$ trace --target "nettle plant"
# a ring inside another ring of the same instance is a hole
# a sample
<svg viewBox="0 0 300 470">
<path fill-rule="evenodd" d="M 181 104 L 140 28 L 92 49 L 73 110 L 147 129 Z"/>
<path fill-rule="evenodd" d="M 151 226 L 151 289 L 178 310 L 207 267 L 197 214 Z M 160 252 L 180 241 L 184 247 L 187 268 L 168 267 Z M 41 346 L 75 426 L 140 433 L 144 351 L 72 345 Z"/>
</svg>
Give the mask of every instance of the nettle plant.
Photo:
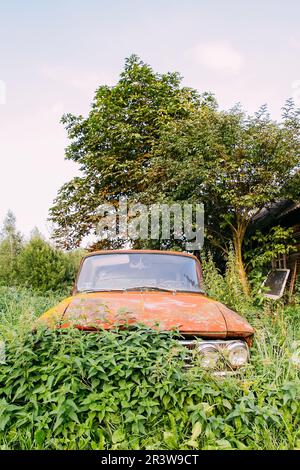
<svg viewBox="0 0 300 470">
<path fill-rule="evenodd" d="M 297 364 L 289 364 L 292 346 L 282 343 L 280 354 L 272 342 L 273 335 L 277 343 L 282 329 L 287 327 L 282 323 L 274 329 L 275 333 L 262 328 L 253 357 L 253 362 L 241 377 L 220 380 L 197 367 L 187 369 L 184 364 L 185 349 L 176 342 L 176 332 L 159 332 L 137 325 L 128 330 L 122 329 L 84 333 L 76 329 L 47 330 L 42 329 L 19 336 L 13 336 L 6 340 L 6 363 L 0 366 L 0 448 L 5 449 L 190 449 L 240 448 L 295 448 L 299 439 L 299 372 Z"/>
<path fill-rule="evenodd" d="M 287 255 L 296 250 L 295 244 L 295 240 L 293 237 L 293 228 L 286 228 L 279 226 L 273 226 L 268 232 L 264 233 L 258 230 L 250 237 L 246 240 L 244 256 L 246 264 L 247 270 L 262 270 L 266 267 L 270 266 L 272 261 L 281 255 Z"/>
</svg>

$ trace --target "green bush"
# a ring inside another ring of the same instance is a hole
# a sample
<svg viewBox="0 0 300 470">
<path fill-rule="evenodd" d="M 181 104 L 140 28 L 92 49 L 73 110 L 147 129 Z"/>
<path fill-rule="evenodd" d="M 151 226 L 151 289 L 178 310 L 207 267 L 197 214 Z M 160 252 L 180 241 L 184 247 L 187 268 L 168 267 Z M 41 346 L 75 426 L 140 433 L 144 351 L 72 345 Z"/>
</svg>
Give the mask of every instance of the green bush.
<svg viewBox="0 0 300 470">
<path fill-rule="evenodd" d="M 230 250 L 227 257 L 226 270 L 224 276 L 220 273 L 210 253 L 202 259 L 202 269 L 204 285 L 204 289 L 208 296 L 225 303 L 229 307 L 243 314 L 247 313 L 253 306 L 252 299 L 245 296 L 243 290 L 238 274 L 233 250 Z"/>
<path fill-rule="evenodd" d="M 16 308 L 15 319 L 7 314 L 7 325 L 1 335 L 6 344 L 6 363 L 0 366 L 0 448 L 5 449 L 262 449 L 294 449 L 300 446 L 300 321 L 300 306 L 259 316 L 255 319 L 256 339 L 251 362 L 243 374 L 236 377 L 218 378 L 195 367 L 187 370 L 183 365 L 183 350 L 172 333 L 159 333 L 140 327 L 127 331 L 85 333 L 75 329 L 31 332 L 29 323 L 20 331 L 24 312 Z M 0 296 L 6 300 L 0 302 L 0 309 L 3 316 L 16 305 L 16 297 L 3 291 Z M 32 293 L 20 292 L 18 302 L 26 305 L 26 296 L 32 297 Z M 43 301 L 41 297 L 30 304 L 41 308 Z M 11 317 L 11 330 L 7 327 Z"/>
<path fill-rule="evenodd" d="M 22 235 L 17 231 L 16 224 L 16 219 L 13 213 L 9 211 L 5 219 L 2 230 L 0 230 L 0 286 L 22 286 L 42 293 L 58 291 L 59 292 L 70 290 L 76 276 L 80 262 L 85 250 L 81 249 L 65 252 L 54 247 L 44 239 L 37 229 L 34 230 L 29 241 L 24 242 Z"/>
<path fill-rule="evenodd" d="M 24 247 L 18 257 L 18 274 L 17 283 L 37 291 L 43 292 L 52 291 L 63 291 L 71 287 L 75 277 L 79 264 L 78 257 L 73 253 L 65 253 L 53 247 L 41 237 L 33 237 Z"/>
</svg>

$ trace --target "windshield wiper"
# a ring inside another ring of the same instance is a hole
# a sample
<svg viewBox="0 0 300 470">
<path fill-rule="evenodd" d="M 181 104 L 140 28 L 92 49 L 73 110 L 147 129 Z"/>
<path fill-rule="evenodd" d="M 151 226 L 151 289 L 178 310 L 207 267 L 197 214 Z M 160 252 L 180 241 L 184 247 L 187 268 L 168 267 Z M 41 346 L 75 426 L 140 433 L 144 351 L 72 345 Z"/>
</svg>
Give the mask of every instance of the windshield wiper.
<svg viewBox="0 0 300 470">
<path fill-rule="evenodd" d="M 124 291 L 139 290 L 150 290 L 159 291 L 172 292 L 176 292 L 176 289 L 170 289 L 154 286 L 136 286 L 132 287 L 129 287 L 124 289 Z"/>
<path fill-rule="evenodd" d="M 135 290 L 152 290 L 157 291 L 174 292 L 174 293 L 178 292 L 197 293 L 204 294 L 205 292 L 204 290 L 200 289 L 195 290 L 176 288 L 177 289 L 158 287 L 160 286 L 135 286 L 133 287 L 125 288 L 124 291 Z"/>
<path fill-rule="evenodd" d="M 180 289 L 182 288 L 174 289 L 169 289 L 156 286 L 137 286 L 133 287 L 125 288 L 124 291 L 139 290 L 146 290 L 170 292 L 175 293 L 180 292 L 193 293 L 206 294 L 204 293 L 206 292 L 201 289 L 194 290 L 186 289 Z"/>
<path fill-rule="evenodd" d="M 80 293 L 89 293 L 106 292 L 111 292 L 115 291 L 122 292 L 126 290 L 122 288 L 123 289 L 93 289 L 81 290 L 77 292 Z"/>
<path fill-rule="evenodd" d="M 133 287 L 114 289 L 90 289 L 79 291 L 77 292 L 80 293 L 87 293 L 108 292 L 123 292 L 139 290 L 152 291 L 172 292 L 173 293 L 180 292 L 193 293 L 206 294 L 204 293 L 206 292 L 201 289 L 196 290 L 184 289 L 172 289 L 164 288 L 156 286 L 133 286 Z"/>
</svg>

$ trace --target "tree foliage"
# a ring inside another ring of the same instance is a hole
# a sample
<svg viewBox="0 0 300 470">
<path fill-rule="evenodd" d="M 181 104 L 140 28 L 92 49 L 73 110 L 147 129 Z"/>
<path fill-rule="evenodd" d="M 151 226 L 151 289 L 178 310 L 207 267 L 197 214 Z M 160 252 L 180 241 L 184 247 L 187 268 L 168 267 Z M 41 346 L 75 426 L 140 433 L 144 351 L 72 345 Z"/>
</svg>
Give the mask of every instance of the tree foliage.
<svg viewBox="0 0 300 470">
<path fill-rule="evenodd" d="M 290 100 L 284 108 L 283 118 L 280 123 L 271 120 L 264 105 L 254 117 L 248 116 L 238 106 L 227 112 L 221 112 L 205 107 L 193 113 L 189 118 L 170 123 L 162 134 L 151 169 L 152 186 L 149 193 L 157 197 L 161 193 L 171 199 L 179 201 L 201 201 L 205 203 L 207 217 L 206 222 L 208 236 L 211 242 L 228 251 L 228 244 L 233 241 L 239 272 L 246 292 L 247 284 L 242 254 L 243 243 L 247 229 L 253 217 L 270 204 L 284 198 L 299 198 L 300 192 L 297 183 L 299 178 L 300 160 L 299 133 L 299 112 Z"/>
<path fill-rule="evenodd" d="M 96 92 L 89 116 L 85 119 L 81 116 L 65 115 L 62 121 L 66 127 L 71 142 L 66 152 L 66 158 L 78 163 L 83 174 L 63 186 L 60 191 L 51 212 L 51 218 L 57 227 L 53 235 L 63 246 L 70 247 L 79 245 L 83 237 L 92 231 L 98 219 L 97 210 L 99 204 L 109 201 L 116 202 L 120 196 L 133 197 L 145 191 L 150 183 L 148 173 L 155 148 L 160 140 L 162 131 L 167 123 L 179 120 L 189 116 L 193 109 L 197 108 L 202 100 L 210 101 L 210 97 L 199 97 L 195 90 L 180 86 L 181 78 L 177 73 L 158 74 L 134 55 L 125 61 L 125 67 L 118 82 L 114 87 L 100 86 Z"/>
<path fill-rule="evenodd" d="M 238 106 L 228 111 L 220 111 L 214 98 L 209 94 L 200 95 L 194 90 L 181 87 L 179 74 L 157 74 L 137 57 L 133 56 L 127 59 L 119 81 L 115 87 L 101 86 L 97 91 L 88 118 L 66 115 L 63 119 L 71 142 L 66 153 L 67 158 L 79 163 L 83 174 L 63 186 L 51 210 L 51 219 L 57 226 L 52 236 L 66 248 L 79 245 L 85 236 L 93 232 L 99 219 L 98 206 L 104 202 L 116 202 L 121 195 L 148 204 L 158 202 L 201 202 L 205 204 L 206 214 L 207 242 L 227 253 L 232 241 L 235 250 L 237 266 L 245 292 L 249 291 L 243 256 L 244 239 L 253 217 L 263 208 L 277 200 L 299 198 L 300 166 L 299 137 L 299 111 L 290 99 L 285 105 L 281 122 L 271 120 L 265 105 L 253 116 L 249 116 Z M 150 240 L 142 243 L 153 247 Z"/>
</svg>

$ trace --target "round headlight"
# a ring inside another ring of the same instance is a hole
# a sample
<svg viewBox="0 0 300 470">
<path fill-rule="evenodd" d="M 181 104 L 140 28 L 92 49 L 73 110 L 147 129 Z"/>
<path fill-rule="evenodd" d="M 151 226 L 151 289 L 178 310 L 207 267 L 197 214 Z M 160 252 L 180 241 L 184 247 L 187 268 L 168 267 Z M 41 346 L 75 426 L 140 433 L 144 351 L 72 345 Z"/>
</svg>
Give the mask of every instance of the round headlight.
<svg viewBox="0 0 300 470">
<path fill-rule="evenodd" d="M 211 369 L 216 367 L 218 362 L 220 358 L 220 356 L 219 352 L 217 348 L 211 345 L 200 345 L 198 349 L 198 350 L 200 354 L 200 358 L 201 366 L 206 369 Z"/>
<path fill-rule="evenodd" d="M 249 352 L 246 343 L 240 342 L 233 342 L 227 346 L 227 357 L 228 361 L 232 367 L 239 367 L 243 365 L 248 362 L 249 356 Z"/>
</svg>

